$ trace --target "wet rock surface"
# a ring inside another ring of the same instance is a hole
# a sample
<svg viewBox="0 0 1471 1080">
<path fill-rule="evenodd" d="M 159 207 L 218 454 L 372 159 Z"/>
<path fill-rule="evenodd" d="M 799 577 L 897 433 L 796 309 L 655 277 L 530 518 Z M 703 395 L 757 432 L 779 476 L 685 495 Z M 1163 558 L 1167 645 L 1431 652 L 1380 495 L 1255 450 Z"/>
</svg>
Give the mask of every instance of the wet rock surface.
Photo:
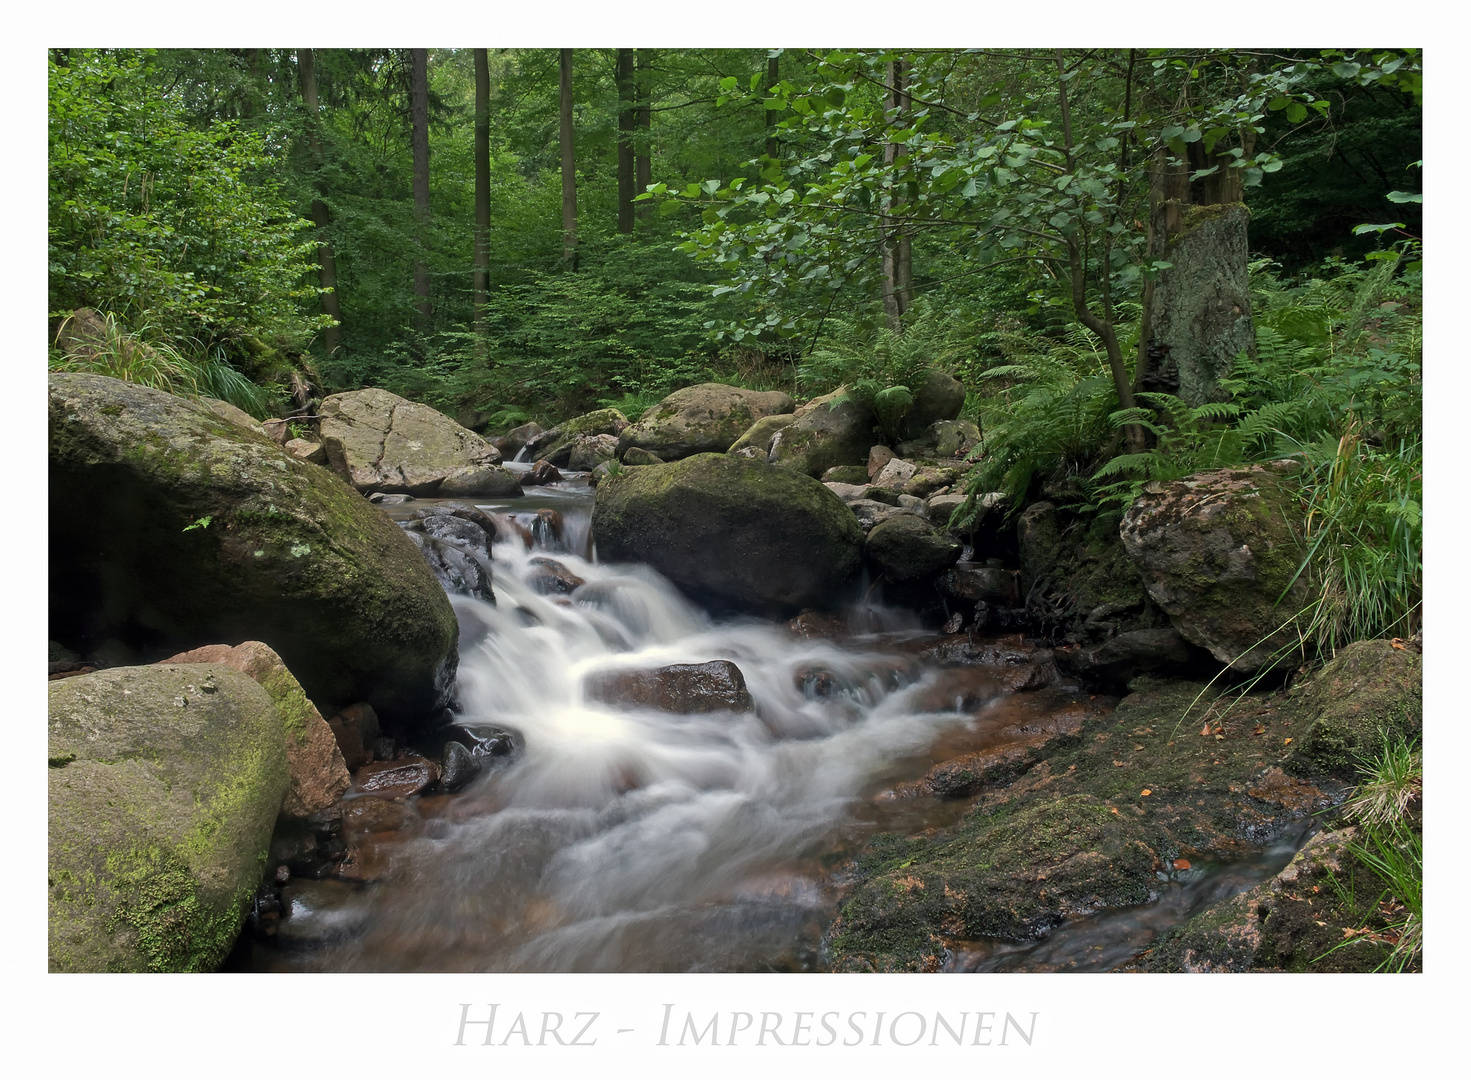
<svg viewBox="0 0 1471 1080">
<path fill-rule="evenodd" d="M 891 516 L 875 525 L 868 534 L 864 549 L 866 558 L 892 581 L 903 582 L 932 577 L 953 564 L 961 554 L 961 544 L 937 530 L 916 514 L 906 513 Z"/>
<path fill-rule="evenodd" d="M 328 396 L 319 407 L 321 441 L 333 469 L 361 492 L 397 492 L 423 496 L 437 493 L 446 478 L 465 467 L 495 465 L 502 459 L 499 451 L 479 436 L 430 407 L 406 400 L 381 389 L 367 389 Z"/>
<path fill-rule="evenodd" d="M 596 673 L 585 680 L 584 691 L 589 698 L 626 708 L 651 708 L 672 713 L 747 712 L 755 708 L 743 675 L 737 664 L 727 660 L 716 660 L 701 664 L 672 665 L 654 670 Z"/>
<path fill-rule="evenodd" d="M 424 792 L 439 781 L 439 766 L 434 762 L 416 755 L 411 755 L 400 759 L 372 762 L 361 767 L 355 775 L 354 792 L 382 799 L 404 798 Z"/>
</svg>

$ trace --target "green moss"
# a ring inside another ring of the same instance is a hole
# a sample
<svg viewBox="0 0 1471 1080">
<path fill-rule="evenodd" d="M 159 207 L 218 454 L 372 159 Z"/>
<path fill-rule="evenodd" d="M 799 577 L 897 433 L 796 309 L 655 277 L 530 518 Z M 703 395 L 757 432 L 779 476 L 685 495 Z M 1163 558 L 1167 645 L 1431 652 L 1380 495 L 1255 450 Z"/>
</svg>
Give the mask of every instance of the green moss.
<svg viewBox="0 0 1471 1080">
<path fill-rule="evenodd" d="M 294 737 L 298 745 L 306 743 L 309 723 L 318 712 L 306 696 L 296 679 L 284 669 L 262 679 L 261 684 L 268 692 L 282 721 L 283 730 L 288 737 Z"/>
<path fill-rule="evenodd" d="M 178 856 L 151 845 L 109 855 L 106 864 L 114 893 L 126 898 L 115 909 L 109 929 L 115 932 L 124 926 L 133 933 L 136 950 L 146 962 L 146 970 L 156 972 L 203 972 L 217 969 L 238 936 L 253 890 L 243 886 L 225 903 L 201 897 L 195 876 Z"/>
</svg>

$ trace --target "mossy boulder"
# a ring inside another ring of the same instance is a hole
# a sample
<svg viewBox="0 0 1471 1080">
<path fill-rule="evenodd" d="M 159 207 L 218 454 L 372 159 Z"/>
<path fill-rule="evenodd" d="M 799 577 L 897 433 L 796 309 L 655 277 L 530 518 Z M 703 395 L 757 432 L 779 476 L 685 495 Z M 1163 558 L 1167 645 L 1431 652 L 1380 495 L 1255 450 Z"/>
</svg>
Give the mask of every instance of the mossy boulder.
<svg viewBox="0 0 1471 1080">
<path fill-rule="evenodd" d="M 794 421 L 777 432 L 770 446 L 768 458 L 770 462 L 817 478 L 834 466 L 863 464 L 867 461 L 873 438 L 874 415 L 871 406 L 841 387 L 832 393 L 813 399 L 796 410 Z"/>
<path fill-rule="evenodd" d="M 605 408 L 571 418 L 526 440 L 523 458 L 530 461 L 545 460 L 558 467 L 568 467 L 573 449 L 580 438 L 607 435 L 617 437 L 629 427 L 629 422 L 622 412 L 613 408 Z"/>
<path fill-rule="evenodd" d="M 289 782 L 282 724 L 268 692 L 248 676 L 221 665 L 190 664 L 110 669 L 50 684 L 48 726 L 49 794 L 49 969 L 55 971 L 205 971 L 217 968 L 232 946 L 265 867 L 271 831 Z"/>
<path fill-rule="evenodd" d="M 929 433 L 932 426 L 941 421 L 955 421 L 964 407 L 966 392 L 963 384 L 951 376 L 936 369 L 928 369 L 916 380 L 916 385 L 911 388 L 913 401 L 904 418 L 901 437 L 906 440 L 917 439 Z"/>
<path fill-rule="evenodd" d="M 435 714 L 448 702 L 456 673 L 458 625 L 447 598 L 414 545 L 397 526 L 338 477 L 292 456 L 269 438 L 235 426 L 197 404 L 153 389 L 93 374 L 52 374 L 49 386 L 50 636 L 85 655 L 112 639 L 154 658 L 216 642 L 263 641 L 278 653 L 312 700 L 328 711 L 355 701 L 368 701 L 391 723 L 404 725 Z"/>
<path fill-rule="evenodd" d="M 859 571 L 864 536 L 848 507 L 819 482 L 795 471 L 727 455 L 703 453 L 672 463 L 627 469 L 599 483 L 592 522 L 593 537 L 602 560 L 646 562 L 693 598 L 714 608 L 788 612 L 835 603 Z"/>
<path fill-rule="evenodd" d="M 1151 596 L 1186 640 L 1209 650 L 1219 662 L 1245 674 L 1289 662 L 1297 639 L 1292 616 L 1306 605 L 1310 593 L 1305 575 L 1298 575 L 1306 551 L 1301 539 L 1302 514 L 1292 473 L 1280 468 L 1258 466 L 1201 473 L 1142 494 L 1124 515 L 1119 530 L 1123 545 Z"/>
<path fill-rule="evenodd" d="M 501 462 L 500 452 L 483 438 L 428 406 L 412 402 L 384 390 L 371 388 L 327 397 L 319 408 L 321 441 L 331 467 L 359 491 L 401 493 L 423 496 L 436 494 L 446 477 L 470 466 L 493 465 Z"/>
<path fill-rule="evenodd" d="M 778 391 L 760 392 L 719 383 L 705 383 L 677 390 L 646 411 L 638 421 L 619 435 L 618 452 L 620 459 L 634 446 L 651 452 L 667 462 L 706 452 L 725 453 L 755 422 L 772 415 L 791 413 L 795 406 L 791 396 Z"/>
<path fill-rule="evenodd" d="M 865 555 L 889 580 L 898 582 L 918 580 L 935 576 L 954 564 L 961 554 L 961 545 L 953 538 L 938 531 L 921 517 L 911 514 L 898 514 L 874 526 L 868 534 L 865 545 Z"/>
<path fill-rule="evenodd" d="M 1144 903 L 1150 897 L 1155 859 L 1144 828 L 1091 795 L 1075 794 L 995 815 L 973 810 L 956 833 L 927 843 L 891 845 L 879 839 L 865 859 L 868 875 L 849 897 L 828 934 L 828 949 L 833 971 L 934 971 L 940 967 L 949 939 L 999 938 L 1025 940 L 1041 937 L 1068 919 L 1105 908 Z"/>
<path fill-rule="evenodd" d="M 735 442 L 730 445 L 727 452 L 766 461 L 775 435 L 796 421 L 796 416 L 788 413 L 763 417 L 751 425 Z"/>
<path fill-rule="evenodd" d="M 1294 694 L 1317 719 L 1286 762 L 1287 770 L 1297 775 L 1324 775 L 1346 780 L 1355 779 L 1366 758 L 1374 757 L 1387 738 L 1403 737 L 1414 743 L 1422 732 L 1422 657 L 1418 651 L 1383 640 L 1363 640 L 1344 647 L 1311 681 L 1294 689 Z"/>
</svg>

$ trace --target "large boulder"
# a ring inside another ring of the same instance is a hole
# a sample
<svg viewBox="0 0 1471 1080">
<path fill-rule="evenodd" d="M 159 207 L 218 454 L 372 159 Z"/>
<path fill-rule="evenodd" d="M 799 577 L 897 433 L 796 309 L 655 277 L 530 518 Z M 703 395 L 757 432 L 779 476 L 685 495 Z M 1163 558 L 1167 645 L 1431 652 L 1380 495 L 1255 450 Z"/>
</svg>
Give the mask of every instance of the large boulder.
<svg viewBox="0 0 1471 1080">
<path fill-rule="evenodd" d="M 430 407 L 404 399 L 384 390 L 372 388 L 329 396 L 319 406 L 321 440 L 332 468 L 361 492 L 397 492 L 422 496 L 435 494 L 446 477 L 466 467 L 498 464 L 502 455 L 483 438 Z"/>
<path fill-rule="evenodd" d="M 633 446 L 655 453 L 666 462 L 705 452 L 726 452 L 757 421 L 769 416 L 792 413 L 795 401 L 788 395 L 779 391 L 759 392 L 719 383 L 704 383 L 675 391 L 645 412 L 640 420 L 621 433 L 618 442 L 619 459 Z"/>
<path fill-rule="evenodd" d="M 449 701 L 457 665 L 457 621 L 448 600 L 414 545 L 397 526 L 332 473 L 298 460 L 267 437 L 236 427 L 197 404 L 153 389 L 97 375 L 52 374 L 49 386 L 50 636 L 85 655 L 111 639 L 157 657 L 219 641 L 263 640 L 279 654 L 311 699 L 328 709 L 367 700 L 392 724 L 434 715 Z"/>
<path fill-rule="evenodd" d="M 859 398 L 841 389 L 811 400 L 796 411 L 793 423 L 778 431 L 770 445 L 768 461 L 816 477 L 835 466 L 865 463 L 869 457 L 874 421 L 872 409 Z"/>
<path fill-rule="evenodd" d="M 271 833 L 289 781 L 282 723 L 266 690 L 246 675 L 221 665 L 164 665 L 103 670 L 50 684 L 48 728 L 49 817 L 48 821 L 49 967 L 52 971 L 206 971 L 218 968 L 238 935 L 252 895 L 262 879 Z"/>
<path fill-rule="evenodd" d="M 796 421 L 796 417 L 789 413 L 763 417 L 756 421 L 729 447 L 727 452 L 765 461 L 776 434 Z"/>
<path fill-rule="evenodd" d="M 961 545 L 951 537 L 938 531 L 921 517 L 911 514 L 901 514 L 889 517 L 872 528 L 866 539 L 865 554 L 885 575 L 890 581 L 901 582 L 933 577 L 954 564 L 961 553 Z"/>
<path fill-rule="evenodd" d="M 1310 586 L 1299 570 L 1306 553 L 1301 537 L 1302 515 L 1290 473 L 1275 467 L 1256 467 L 1200 473 L 1141 495 L 1125 514 L 1119 528 L 1123 545 L 1151 596 L 1186 640 L 1209 650 L 1218 661 L 1246 674 L 1287 662 L 1298 638 L 1292 619 L 1307 603 Z"/>
<path fill-rule="evenodd" d="M 911 387 L 913 401 L 904 418 L 902 436 L 906 440 L 917 439 L 929 433 L 929 429 L 939 421 L 956 421 L 964 406 L 966 394 L 964 386 L 950 375 L 935 369 L 928 369 L 916 381 L 917 386 Z"/>
<path fill-rule="evenodd" d="M 290 782 L 280 810 L 289 817 L 304 819 L 333 805 L 351 785 L 351 777 L 333 732 L 277 653 L 261 641 L 247 641 L 237 646 L 209 645 L 170 657 L 164 664 L 219 664 L 249 676 L 266 689 L 282 722 Z"/>
<path fill-rule="evenodd" d="M 727 455 L 702 454 L 669 464 L 641 466 L 607 478 L 598 487 L 591 528 L 601 559 L 646 562 L 698 600 L 719 608 L 789 611 L 834 603 L 860 568 L 863 534 L 850 510 L 821 483 L 796 471 Z"/>
<path fill-rule="evenodd" d="M 1298 741 L 1284 768 L 1297 775 L 1328 776 L 1344 780 L 1355 780 L 1366 760 L 1377 756 L 1386 738 L 1418 743 L 1422 733 L 1422 658 L 1419 652 L 1396 641 L 1364 640 L 1347 645 L 1318 673 L 1292 691 L 1316 718 L 1306 735 Z"/>
</svg>

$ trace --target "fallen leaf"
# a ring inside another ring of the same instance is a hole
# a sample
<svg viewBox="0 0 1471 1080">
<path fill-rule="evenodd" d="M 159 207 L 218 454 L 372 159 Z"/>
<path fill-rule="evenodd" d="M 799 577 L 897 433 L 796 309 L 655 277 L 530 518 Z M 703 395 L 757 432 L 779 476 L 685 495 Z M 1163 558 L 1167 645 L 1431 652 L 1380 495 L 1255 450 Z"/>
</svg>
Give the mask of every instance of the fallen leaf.
<svg viewBox="0 0 1471 1080">
<path fill-rule="evenodd" d="M 1141 744 L 1135 744 L 1132 748 L 1136 751 L 1140 751 L 1145 749 L 1145 746 Z"/>
<path fill-rule="evenodd" d="M 1206 737 L 1210 735 L 1210 726 L 1208 722 L 1203 725 L 1203 726 L 1199 733 L 1200 737 Z"/>
<path fill-rule="evenodd" d="M 1123 767 L 1125 764 L 1125 762 L 1117 760 L 1115 760 L 1111 763 L 1116 767 Z"/>
<path fill-rule="evenodd" d="M 1284 739 L 1284 745 L 1292 744 L 1293 739 L 1290 737 Z"/>
<path fill-rule="evenodd" d="M 1182 858 L 1176 858 L 1173 863 L 1174 870 L 1187 870 L 1191 868 L 1189 860 Z"/>
<path fill-rule="evenodd" d="M 1217 732 L 1215 735 L 1215 739 L 1219 741 L 1224 741 L 1225 737 L 1222 733 Z"/>
<path fill-rule="evenodd" d="M 1119 815 L 1119 810 L 1114 807 L 1109 807 L 1112 814 Z"/>
<path fill-rule="evenodd" d="M 1151 789 L 1146 789 L 1141 790 L 1141 796 L 1146 797 L 1151 794 Z"/>
<path fill-rule="evenodd" d="M 1401 640 L 1396 638 L 1390 642 L 1392 648 L 1403 651 L 1406 647 Z"/>
<path fill-rule="evenodd" d="M 1265 733 L 1265 726 L 1259 723 L 1257 724 L 1252 733 L 1255 735 L 1259 735 Z"/>
</svg>

